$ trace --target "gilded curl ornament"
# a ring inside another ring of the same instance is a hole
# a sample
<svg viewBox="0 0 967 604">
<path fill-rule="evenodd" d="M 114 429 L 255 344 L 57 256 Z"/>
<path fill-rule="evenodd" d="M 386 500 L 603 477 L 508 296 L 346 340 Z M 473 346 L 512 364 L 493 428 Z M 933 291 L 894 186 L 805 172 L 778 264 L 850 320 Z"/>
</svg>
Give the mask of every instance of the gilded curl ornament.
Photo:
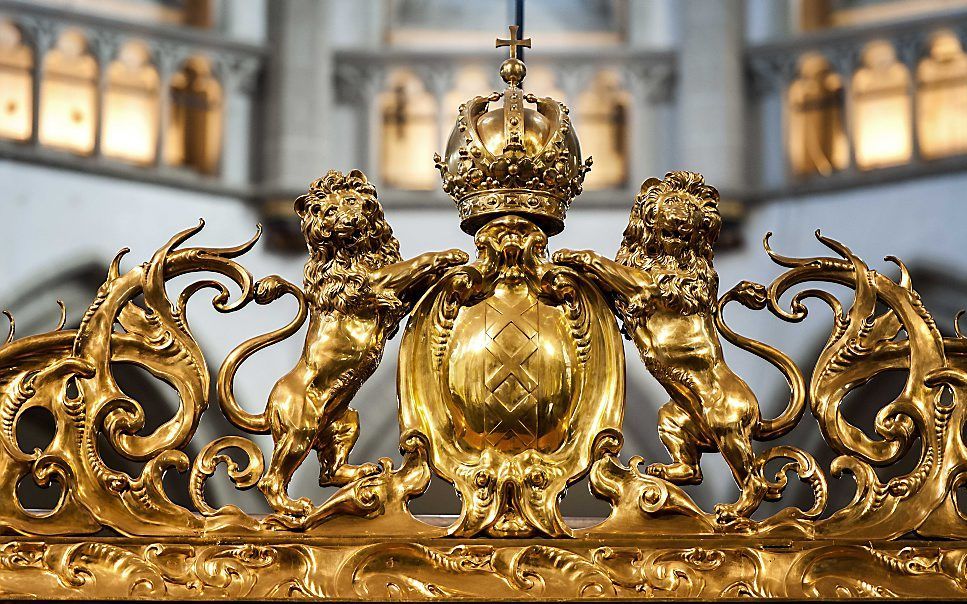
<svg viewBox="0 0 967 604">
<path fill-rule="evenodd" d="M 511 57 L 500 67 L 507 89 L 464 103 L 444 155 L 435 160 L 466 232 L 474 236 L 475 258 L 455 249 L 403 259 L 372 183 L 360 172 L 328 172 L 294 203 L 309 253 L 302 287 L 274 275 L 256 279 L 237 260 L 258 243 L 259 234 L 241 245 L 219 248 L 191 246 L 203 223 L 175 235 L 147 261 L 124 271 L 124 251 L 118 254 L 79 327 L 16 339 L 12 330 L 0 350 L 0 590 L 4 598 L 257 599 L 299 596 L 330 599 L 801 598 L 967 596 L 967 521 L 956 500 L 967 466 L 964 427 L 967 386 L 967 337 L 944 337 L 924 307 L 901 261 L 896 281 L 872 269 L 844 245 L 816 232 L 829 255 L 807 258 L 784 257 L 765 239 L 765 252 L 785 271 L 767 285 L 744 281 L 720 295 L 712 254 L 721 223 L 716 190 L 695 172 L 673 172 L 641 184 L 615 261 L 594 252 L 548 249 L 590 167 L 561 102 L 522 92 L 526 68 L 514 53 L 524 42 L 511 33 Z M 403 325 L 398 374 L 401 465 L 386 459 L 348 462 L 361 427 L 352 398 L 382 360 L 385 344 Z M 189 301 L 204 290 L 222 314 L 291 297 L 298 307 L 288 324 L 239 344 L 217 368 L 208 364 L 186 318 Z M 779 349 L 739 334 L 727 322 L 727 309 L 738 305 L 794 324 L 803 320 L 813 298 L 831 311 L 831 333 L 810 376 Z M 627 371 L 649 371 L 669 393 L 656 430 L 671 460 L 621 459 L 626 364 L 621 334 L 633 341 L 641 357 Z M 264 402 L 236 400 L 232 382 L 249 357 L 305 329 L 304 347 Z M 723 340 L 770 363 L 788 382 L 789 400 L 778 417 L 763 417 L 754 391 L 724 361 Z M 111 371 L 116 363 L 135 363 L 176 390 L 181 405 L 166 422 L 150 423 L 140 402 L 124 394 Z M 844 398 L 883 372 L 905 371 L 906 383 L 895 400 L 879 402 L 872 436 L 843 413 Z M 738 498 L 703 510 L 682 486 L 702 483 L 700 457 L 721 453 L 740 489 Z M 240 490 L 258 489 L 273 512 L 252 515 L 234 505 L 213 506 L 206 497 L 206 481 L 220 471 Z M 611 508 L 609 517 L 591 522 L 564 517 L 559 504 L 567 488 L 583 478 Z M 453 485 L 462 506 L 457 517 L 421 517 L 407 509 L 435 476 Z M 809 411 L 836 457 L 827 468 L 803 449 L 771 442 L 798 426 Z M 44 449 L 22 450 L 17 425 L 33 406 L 49 410 L 57 428 Z M 290 497 L 287 486 L 295 470 L 313 463 L 321 486 L 336 488 L 322 503 Z M 199 444 L 194 460 L 186 452 L 205 413 L 221 414 L 242 432 Z M 57 489 L 60 499 L 48 510 L 27 509 L 17 495 L 24 480 Z M 757 515 L 763 501 L 782 501 L 793 476 L 808 485 L 813 502 Z M 175 503 L 162 480 L 170 471 L 187 474 L 190 506 Z M 831 479 L 855 483 L 853 500 L 836 510 L 828 503 Z M 142 465 L 136 474 L 118 470 L 105 461 L 105 450 Z M 920 453 L 914 467 L 880 477 L 916 448 Z M 168 296 L 171 280 L 196 276 L 176 297 Z M 817 287 L 821 282 L 846 287 L 841 298 Z M 273 446 L 263 451 L 252 435 L 270 434 Z"/>
</svg>

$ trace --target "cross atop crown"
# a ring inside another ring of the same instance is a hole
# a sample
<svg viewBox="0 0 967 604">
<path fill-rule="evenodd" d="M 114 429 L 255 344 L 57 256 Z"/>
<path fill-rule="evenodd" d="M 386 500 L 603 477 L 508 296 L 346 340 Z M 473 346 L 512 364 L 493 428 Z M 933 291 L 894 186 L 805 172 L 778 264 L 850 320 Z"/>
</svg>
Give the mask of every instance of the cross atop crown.
<svg viewBox="0 0 967 604">
<path fill-rule="evenodd" d="M 518 59 L 518 47 L 531 48 L 531 38 L 521 39 L 518 36 L 519 27 L 516 25 L 509 26 L 510 35 L 510 39 L 504 39 L 498 38 L 496 41 L 496 48 L 509 47 L 509 56 L 513 59 Z"/>
</svg>

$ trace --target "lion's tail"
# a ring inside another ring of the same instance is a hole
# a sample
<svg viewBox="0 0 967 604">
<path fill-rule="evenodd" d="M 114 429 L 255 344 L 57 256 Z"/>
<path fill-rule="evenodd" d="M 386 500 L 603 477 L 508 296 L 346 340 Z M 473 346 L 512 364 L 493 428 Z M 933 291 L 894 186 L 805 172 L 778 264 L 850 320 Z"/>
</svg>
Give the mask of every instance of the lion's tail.
<svg viewBox="0 0 967 604">
<path fill-rule="evenodd" d="M 219 402 L 225 416 L 232 424 L 249 433 L 264 434 L 270 431 L 268 411 L 254 414 L 241 408 L 233 394 L 233 383 L 235 375 L 241 363 L 258 351 L 288 338 L 302 327 L 308 315 L 308 308 L 304 293 L 296 286 L 278 276 L 272 276 L 259 280 L 255 285 L 255 301 L 259 304 L 267 304 L 289 293 L 298 300 L 299 307 L 297 315 L 286 325 L 274 331 L 254 337 L 237 346 L 226 358 L 219 370 L 217 382 L 217 393 Z"/>
<path fill-rule="evenodd" d="M 738 334 L 724 322 L 723 309 L 728 302 L 735 300 L 749 308 L 760 309 L 765 307 L 764 289 L 761 285 L 743 282 L 730 290 L 720 298 L 716 307 L 715 317 L 716 327 L 726 340 L 742 349 L 766 360 L 774 366 L 783 374 L 790 388 L 790 398 L 786 407 L 780 415 L 773 419 L 760 419 L 753 430 L 753 436 L 759 440 L 771 440 L 787 434 L 797 425 L 804 413 L 807 396 L 807 390 L 804 376 L 791 358 L 779 350 L 769 345 Z"/>
</svg>

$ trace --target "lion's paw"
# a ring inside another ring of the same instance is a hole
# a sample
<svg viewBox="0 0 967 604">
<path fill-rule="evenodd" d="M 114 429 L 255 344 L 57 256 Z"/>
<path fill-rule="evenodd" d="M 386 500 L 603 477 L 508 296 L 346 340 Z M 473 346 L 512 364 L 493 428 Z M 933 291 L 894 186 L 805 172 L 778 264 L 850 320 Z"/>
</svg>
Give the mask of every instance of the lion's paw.
<svg viewBox="0 0 967 604">
<path fill-rule="evenodd" d="M 383 469 L 381 465 L 376 463 L 368 462 L 360 465 L 343 464 L 337 467 L 330 475 L 325 477 L 320 476 L 320 484 L 323 486 L 330 485 L 345 485 L 373 475 L 379 474 Z"/>
<path fill-rule="evenodd" d="M 647 466 L 645 472 L 649 475 L 666 480 L 675 484 L 698 484 L 702 482 L 702 473 L 699 467 L 683 463 L 664 464 L 656 463 Z"/>
<path fill-rule="evenodd" d="M 464 251 L 460 249 L 451 249 L 443 253 L 442 261 L 445 266 L 454 266 L 466 264 L 470 260 L 470 256 Z"/>
<path fill-rule="evenodd" d="M 571 266 L 585 266 L 591 262 L 591 256 L 587 251 L 583 251 L 566 249 L 562 249 L 557 251 L 553 254 L 552 258 L 555 263 Z"/>
<path fill-rule="evenodd" d="M 721 526 L 727 526 L 732 530 L 736 530 L 740 531 L 747 530 L 755 524 L 756 522 L 743 515 L 737 504 L 732 504 L 718 503 L 713 508 L 713 513 L 717 524 Z"/>
</svg>

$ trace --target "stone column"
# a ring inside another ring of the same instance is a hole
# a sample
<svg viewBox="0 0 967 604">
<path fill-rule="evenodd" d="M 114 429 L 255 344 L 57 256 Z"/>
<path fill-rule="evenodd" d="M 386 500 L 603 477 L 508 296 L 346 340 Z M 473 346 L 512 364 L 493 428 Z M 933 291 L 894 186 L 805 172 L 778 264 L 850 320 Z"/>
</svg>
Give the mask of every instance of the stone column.
<svg viewBox="0 0 967 604">
<path fill-rule="evenodd" d="M 630 92 L 631 98 L 628 150 L 628 187 L 636 189 L 641 182 L 649 177 L 661 177 L 669 164 L 668 140 L 664 137 L 667 133 L 660 122 L 662 117 L 661 106 L 668 103 L 672 93 L 673 71 L 670 65 L 655 63 L 651 64 L 631 63 L 623 71 L 625 88 Z"/>
<path fill-rule="evenodd" d="M 856 156 L 855 115 L 853 84 L 853 78 L 861 63 L 861 49 L 850 46 L 846 47 L 833 49 L 832 54 L 828 59 L 832 67 L 840 76 L 842 82 L 844 103 L 843 110 L 843 126 L 848 144 L 848 164 L 846 171 L 857 171 Z"/>
<path fill-rule="evenodd" d="M 45 62 L 47 54 L 55 43 L 60 32 L 59 26 L 48 20 L 30 18 L 22 20 L 21 24 L 33 43 L 32 47 L 33 53 L 33 63 L 31 73 L 31 126 L 30 143 L 37 146 L 39 142 L 41 99 L 41 93 Z"/>
<path fill-rule="evenodd" d="M 336 78 L 341 100 L 354 106 L 356 110 L 356 135 L 355 148 L 357 152 L 356 163 L 373 182 L 380 182 L 380 165 L 379 158 L 381 146 L 381 131 L 380 94 L 383 89 L 386 77 L 386 71 L 380 64 L 346 63 L 338 66 Z"/>
<path fill-rule="evenodd" d="M 331 3 L 326 0 L 288 0 L 273 5 L 269 23 L 272 54 L 267 69 L 268 104 L 266 114 L 263 145 L 266 187 L 278 190 L 301 190 L 331 163 L 326 153 L 340 146 L 331 140 L 328 124 L 332 118 L 333 90 L 333 61 L 329 30 L 332 11 Z"/>
<path fill-rule="evenodd" d="M 797 73 L 797 61 L 794 55 L 769 57 L 753 57 L 750 62 L 751 73 L 749 118 L 748 127 L 750 148 L 755 150 L 750 162 L 748 178 L 749 183 L 759 187 L 770 188 L 780 187 L 792 181 L 792 173 L 789 161 L 788 142 L 785 133 L 786 93 Z"/>
<path fill-rule="evenodd" d="M 907 92 L 910 98 L 910 105 L 911 152 L 910 163 L 915 164 L 922 160 L 918 130 L 919 105 L 918 90 L 918 72 L 921 60 L 927 53 L 927 44 L 922 35 L 915 34 L 895 40 L 895 46 L 898 57 L 908 70 L 909 76 Z"/>
<path fill-rule="evenodd" d="M 421 65 L 417 71 L 425 89 L 433 96 L 437 115 L 437 149 L 442 156 L 446 149 L 447 139 L 453 126 L 451 111 L 453 109 L 445 106 L 446 96 L 453 88 L 455 80 L 455 75 L 450 64 Z"/>
<path fill-rule="evenodd" d="M 222 0 L 217 9 L 220 29 L 228 36 L 235 39 L 255 44 L 261 44 L 265 42 L 267 34 L 268 12 L 268 5 L 267 0 Z M 281 1 L 278 5 L 285 4 Z"/>
<path fill-rule="evenodd" d="M 94 126 L 94 142 L 92 156 L 99 157 L 102 153 L 102 148 L 106 99 L 109 82 L 109 70 L 111 63 L 114 59 L 119 47 L 119 39 L 108 32 L 101 31 L 93 34 L 89 37 L 89 41 L 93 55 L 97 62 L 97 87 L 95 103 Z"/>
<path fill-rule="evenodd" d="M 679 71 L 679 108 L 681 143 L 681 165 L 704 174 L 710 184 L 727 191 L 741 190 L 745 183 L 745 88 L 744 67 L 743 0 L 719 0 L 712 2 L 701 0 L 683 0 L 679 3 L 682 20 Z"/>
<path fill-rule="evenodd" d="M 157 123 L 157 137 L 155 143 L 154 165 L 159 168 L 165 165 L 167 151 L 167 136 L 170 128 L 171 106 L 171 81 L 181 59 L 181 52 L 177 46 L 171 44 L 156 42 L 152 48 L 154 63 L 159 75 L 159 89 Z"/>
<path fill-rule="evenodd" d="M 788 36 L 791 30 L 790 3 L 784 0 L 746 0 L 746 38 L 749 43 L 756 44 Z"/>
<path fill-rule="evenodd" d="M 673 150 L 667 125 L 662 123 L 667 117 L 674 86 L 674 70 L 670 64 L 634 59 L 623 68 L 624 85 L 631 97 L 628 149 L 628 188 L 636 188 L 645 179 L 652 176 L 659 177 L 672 165 Z M 670 51 L 675 48 L 680 35 L 676 0 L 652 0 L 648 2 L 628 2 L 628 46 L 637 51 Z"/>
<path fill-rule="evenodd" d="M 224 90 L 223 113 L 223 137 L 220 169 L 222 181 L 226 184 L 239 187 L 247 187 L 251 181 L 251 141 L 253 133 L 252 109 L 253 105 L 252 97 L 254 93 L 261 61 L 255 57 L 228 57 L 222 64 Z"/>
<path fill-rule="evenodd" d="M 649 0 L 627 2 L 627 33 L 629 46 L 639 49 L 670 49 L 674 46 L 679 36 L 679 24 L 675 14 L 678 8 L 675 0 Z"/>
</svg>

